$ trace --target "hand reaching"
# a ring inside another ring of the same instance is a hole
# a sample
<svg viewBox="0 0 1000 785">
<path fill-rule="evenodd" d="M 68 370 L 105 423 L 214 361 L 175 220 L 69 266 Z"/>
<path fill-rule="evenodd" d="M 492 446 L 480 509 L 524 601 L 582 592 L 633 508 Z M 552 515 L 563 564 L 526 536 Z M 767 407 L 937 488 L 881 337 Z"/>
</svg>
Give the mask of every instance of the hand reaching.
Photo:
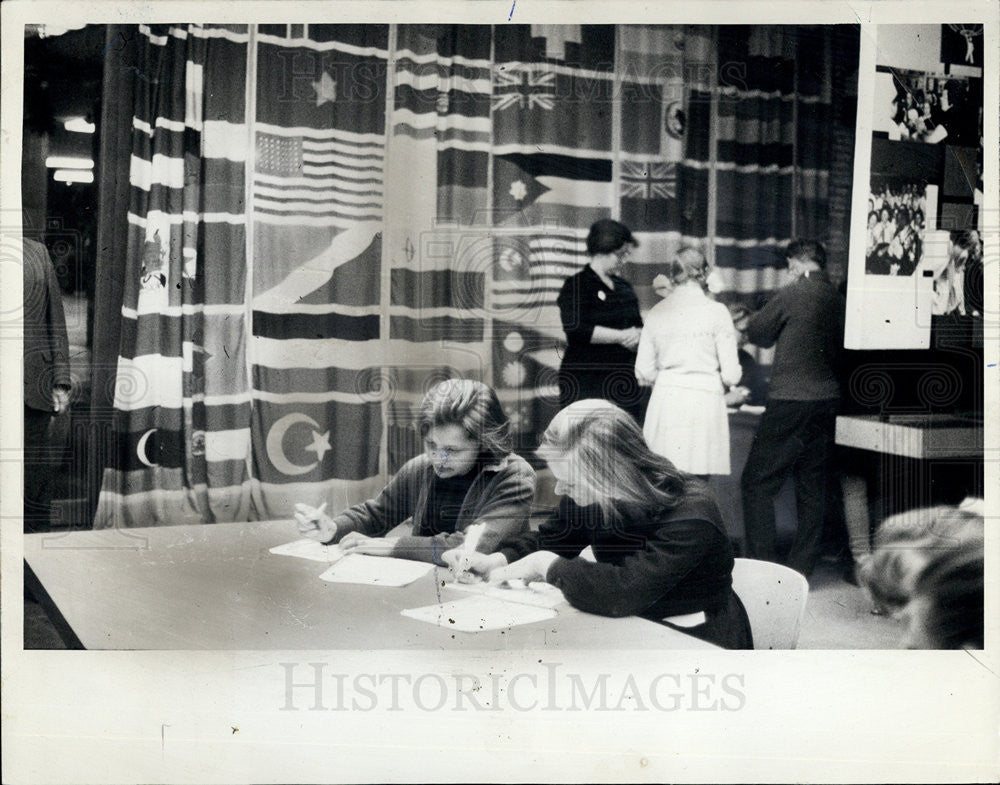
<svg viewBox="0 0 1000 785">
<path fill-rule="evenodd" d="M 373 537 L 357 532 L 350 532 L 343 537 L 339 544 L 344 554 L 357 553 L 378 556 L 391 556 L 396 544 L 396 538 Z"/>
<path fill-rule="evenodd" d="M 516 580 L 520 580 L 527 584 L 532 582 L 545 581 L 549 567 L 558 558 L 558 554 L 548 551 L 537 551 L 507 566 L 491 570 L 488 577 L 491 583 Z"/>
<path fill-rule="evenodd" d="M 482 579 L 492 570 L 503 567 L 507 564 L 506 558 L 500 553 L 484 554 L 474 551 L 469 551 L 461 546 L 447 551 L 442 554 L 442 560 L 452 571 L 457 582 L 464 583 L 472 583 Z"/>
</svg>

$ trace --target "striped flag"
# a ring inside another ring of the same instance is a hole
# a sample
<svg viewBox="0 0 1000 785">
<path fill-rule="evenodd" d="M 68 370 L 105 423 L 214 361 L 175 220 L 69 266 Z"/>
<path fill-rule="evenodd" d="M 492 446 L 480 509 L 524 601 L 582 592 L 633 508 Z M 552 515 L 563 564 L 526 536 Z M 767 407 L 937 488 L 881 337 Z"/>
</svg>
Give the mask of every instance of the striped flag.
<svg viewBox="0 0 1000 785">
<path fill-rule="evenodd" d="M 558 368 L 561 361 L 565 338 L 556 301 L 565 280 L 580 270 L 587 262 L 585 241 L 588 229 L 541 228 L 530 233 L 512 230 L 497 237 L 492 288 L 493 333 L 494 337 L 492 361 L 494 385 L 505 407 L 511 414 L 519 445 L 527 451 L 537 446 L 537 437 L 558 409 Z"/>
<path fill-rule="evenodd" d="M 140 25 L 132 134 L 128 244 L 114 402 L 118 451 L 104 474 L 94 528 L 247 520 L 252 511 L 247 465 L 250 453 L 250 401 L 245 368 L 246 217 L 244 211 L 245 166 L 249 134 L 245 121 L 245 74 L 248 34 L 243 26 Z"/>
<path fill-rule="evenodd" d="M 319 136 L 288 135 L 258 131 L 256 165 L 254 177 L 254 205 L 258 221 L 280 225 L 286 221 L 298 225 L 339 225 L 346 229 L 360 220 L 377 221 L 381 220 L 382 198 L 381 174 L 383 163 L 383 144 L 356 138 L 346 134 Z"/>
<path fill-rule="evenodd" d="M 432 219 L 466 225 L 486 222 L 488 161 L 491 144 L 490 106 L 491 96 L 491 44 L 489 27 L 450 25 L 402 25 L 398 28 L 392 123 L 394 137 L 406 144 L 403 157 L 413 166 L 418 156 L 427 155 L 426 165 L 437 183 L 437 207 Z"/>
<path fill-rule="evenodd" d="M 391 262 L 388 304 L 389 328 L 387 469 L 393 472 L 421 448 L 414 425 L 419 404 L 426 392 L 437 382 L 454 376 L 487 380 L 489 315 L 486 308 L 486 279 L 489 269 L 488 175 L 491 144 L 490 108 L 491 92 L 490 27 L 443 25 L 402 25 L 398 27 L 390 125 L 394 134 L 385 170 L 391 182 L 419 185 L 419 196 L 410 188 L 396 188 L 387 198 L 385 235 Z"/>
<path fill-rule="evenodd" d="M 780 284 L 780 250 L 793 230 L 821 236 L 827 224 L 829 149 L 809 143 L 830 118 L 829 71 L 833 34 L 826 30 L 648 25 L 393 25 L 258 24 L 252 51 L 246 26 L 139 25 L 127 268 L 115 402 L 120 450 L 105 477 L 97 526 L 226 520 L 286 516 L 296 500 L 341 507 L 372 494 L 420 445 L 413 427 L 418 403 L 435 382 L 458 375 L 494 384 L 514 422 L 521 449 L 530 449 L 555 410 L 557 372 L 564 340 L 555 299 L 564 281 L 586 264 L 585 237 L 593 221 L 612 216 L 626 222 L 641 244 L 626 273 L 645 307 L 655 302 L 650 284 L 681 243 L 704 242 L 725 285 L 720 300 L 751 302 Z M 745 73 L 720 72 L 719 63 L 746 63 Z"/>
<path fill-rule="evenodd" d="M 552 225 L 571 227 L 587 227 L 596 220 L 610 217 L 614 199 L 611 159 L 592 158 L 544 153 L 525 152 L 494 156 L 494 205 L 498 223 L 505 226 Z"/>
<path fill-rule="evenodd" d="M 671 25 L 630 25 L 618 27 L 621 50 L 621 155 L 617 176 L 620 220 L 631 228 L 640 245 L 631 259 L 630 278 L 642 306 L 647 308 L 659 301 L 651 285 L 683 243 L 702 243 L 707 233 L 708 197 L 707 139 L 711 90 L 716 70 L 709 29 L 695 26 Z M 706 161 L 700 156 L 704 148 Z"/>
<path fill-rule="evenodd" d="M 341 506 L 366 498 L 382 481 L 380 461 L 383 428 L 380 396 L 384 339 L 380 316 L 385 163 L 385 105 L 376 99 L 386 76 L 387 26 L 309 26 L 307 31 L 277 30 L 258 35 L 255 152 L 252 176 L 253 235 L 253 337 L 250 349 L 254 405 L 253 424 L 255 503 L 262 517 L 289 517 L 295 502 Z"/>
<path fill-rule="evenodd" d="M 586 263 L 584 240 L 592 222 L 613 216 L 616 206 L 613 141 L 614 89 L 614 31 L 612 27 L 585 25 L 528 25 L 496 28 L 493 119 L 493 202 L 496 225 L 508 232 L 497 236 L 491 295 L 493 313 L 493 383 L 512 414 L 520 443 L 530 450 L 558 406 L 557 373 L 564 336 L 555 301 L 563 282 Z"/>
</svg>

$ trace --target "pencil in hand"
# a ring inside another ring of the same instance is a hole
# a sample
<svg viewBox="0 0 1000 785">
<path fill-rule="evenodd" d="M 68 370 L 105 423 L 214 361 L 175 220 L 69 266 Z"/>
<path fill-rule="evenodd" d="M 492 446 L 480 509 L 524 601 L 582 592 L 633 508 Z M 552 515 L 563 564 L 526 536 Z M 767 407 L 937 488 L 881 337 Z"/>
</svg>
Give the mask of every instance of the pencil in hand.
<svg viewBox="0 0 1000 785">
<path fill-rule="evenodd" d="M 324 513 L 328 502 L 323 502 L 317 509 L 301 503 L 296 503 L 294 516 L 298 524 L 299 533 L 304 536 L 325 543 L 332 541 L 336 534 L 336 524 Z"/>
</svg>

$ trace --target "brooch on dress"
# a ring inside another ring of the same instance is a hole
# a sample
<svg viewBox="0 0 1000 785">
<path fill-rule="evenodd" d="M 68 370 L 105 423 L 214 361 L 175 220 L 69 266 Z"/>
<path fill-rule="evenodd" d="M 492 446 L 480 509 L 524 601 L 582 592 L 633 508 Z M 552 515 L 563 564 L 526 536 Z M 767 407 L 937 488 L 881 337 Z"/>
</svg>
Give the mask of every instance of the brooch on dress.
<svg viewBox="0 0 1000 785">
<path fill-rule="evenodd" d="M 606 300 L 606 294 L 603 290 L 599 290 L 597 293 L 598 298 L 602 301 Z"/>
</svg>

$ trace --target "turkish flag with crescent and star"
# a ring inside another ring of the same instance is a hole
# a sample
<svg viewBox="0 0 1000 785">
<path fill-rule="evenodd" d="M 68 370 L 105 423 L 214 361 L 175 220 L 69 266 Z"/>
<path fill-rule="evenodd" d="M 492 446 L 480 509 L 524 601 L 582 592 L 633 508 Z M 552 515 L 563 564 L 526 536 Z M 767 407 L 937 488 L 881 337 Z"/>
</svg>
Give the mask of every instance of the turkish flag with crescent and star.
<svg viewBox="0 0 1000 785">
<path fill-rule="evenodd" d="M 249 351 L 254 408 L 252 422 L 255 502 L 265 517 L 290 516 L 294 503 L 342 505 L 363 498 L 379 483 L 379 457 L 383 426 L 378 389 L 382 381 L 380 303 L 386 123 L 384 93 L 387 63 L 387 26 L 309 25 L 309 38 L 285 36 L 282 27 L 257 36 L 256 149 L 253 171 L 253 331 Z"/>
</svg>

